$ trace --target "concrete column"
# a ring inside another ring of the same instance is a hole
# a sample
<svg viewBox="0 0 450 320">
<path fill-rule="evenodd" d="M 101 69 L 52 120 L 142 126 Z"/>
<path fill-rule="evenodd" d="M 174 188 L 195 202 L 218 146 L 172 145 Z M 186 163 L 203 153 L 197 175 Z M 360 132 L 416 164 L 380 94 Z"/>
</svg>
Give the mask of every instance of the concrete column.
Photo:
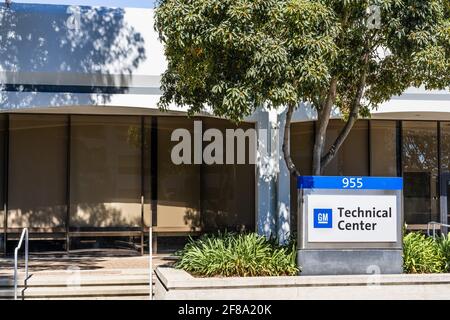
<svg viewBox="0 0 450 320">
<path fill-rule="evenodd" d="M 278 115 L 278 135 L 277 133 L 278 151 L 277 157 L 279 164 L 279 169 L 277 182 L 277 193 L 278 197 L 277 206 L 277 233 L 279 242 L 283 244 L 286 243 L 289 238 L 291 231 L 290 222 L 291 218 L 290 201 L 291 197 L 290 192 L 290 173 L 287 167 L 282 150 L 284 135 L 284 128 L 287 110 L 285 110 Z"/>
<path fill-rule="evenodd" d="M 277 162 L 273 156 L 273 136 L 272 129 L 273 125 L 271 120 L 274 116 L 273 112 L 260 108 L 250 117 L 245 120 L 255 121 L 257 133 L 257 146 L 256 169 L 256 230 L 258 234 L 268 237 L 277 235 L 276 224 L 276 192 Z"/>
<path fill-rule="evenodd" d="M 296 197 L 298 194 L 291 194 L 290 183 L 291 176 L 286 164 L 282 150 L 284 135 L 284 130 L 287 108 L 280 112 L 277 117 L 277 125 L 278 129 L 276 138 L 277 140 L 277 148 L 278 152 L 277 157 L 278 162 L 277 191 L 277 205 L 276 209 L 277 225 L 277 235 L 280 243 L 286 243 L 290 236 L 292 228 L 290 224 L 291 218 L 291 204 L 290 206 L 291 197 Z M 314 108 L 309 104 L 302 104 L 294 111 L 291 122 L 306 121 L 317 120 L 317 114 Z"/>
<path fill-rule="evenodd" d="M 279 239 L 280 243 L 284 243 L 289 239 L 291 232 L 291 213 L 290 202 L 291 196 L 296 196 L 290 194 L 290 174 L 285 162 L 282 150 L 285 118 L 287 109 L 280 112 L 273 110 L 268 111 L 262 108 L 245 120 L 256 122 L 256 128 L 258 131 L 258 144 L 256 174 L 256 184 L 257 232 L 267 236 L 274 235 Z M 292 121 L 313 120 L 317 117 L 315 111 L 310 105 L 302 105 L 294 112 Z"/>
</svg>

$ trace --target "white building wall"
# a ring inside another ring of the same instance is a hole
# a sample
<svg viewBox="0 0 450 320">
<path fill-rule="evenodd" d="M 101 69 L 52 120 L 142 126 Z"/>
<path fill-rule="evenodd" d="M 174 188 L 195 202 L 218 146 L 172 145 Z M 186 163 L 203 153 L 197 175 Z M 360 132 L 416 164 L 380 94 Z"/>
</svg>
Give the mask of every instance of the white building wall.
<svg viewBox="0 0 450 320">
<path fill-rule="evenodd" d="M 0 105 L 3 110 L 22 108 L 35 108 L 86 105 L 102 105 L 155 108 L 160 94 L 159 86 L 160 78 L 166 67 L 163 48 L 153 28 L 153 9 L 124 8 L 77 7 L 58 5 L 14 4 L 9 9 L 0 5 L 0 80 L 3 90 L 0 94 Z M 100 94 L 92 93 L 92 87 L 106 89 Z"/>
</svg>

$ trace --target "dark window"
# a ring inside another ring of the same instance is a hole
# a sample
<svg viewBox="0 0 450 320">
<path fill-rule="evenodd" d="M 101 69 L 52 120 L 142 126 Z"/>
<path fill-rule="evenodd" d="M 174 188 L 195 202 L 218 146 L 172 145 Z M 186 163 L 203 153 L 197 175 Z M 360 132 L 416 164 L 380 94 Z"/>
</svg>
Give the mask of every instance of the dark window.
<svg viewBox="0 0 450 320">
<path fill-rule="evenodd" d="M 240 230 L 255 230 L 255 166 L 248 163 L 248 155 L 246 158 L 247 164 L 220 165 L 194 164 L 174 164 L 171 159 L 172 148 L 180 142 L 171 140 L 172 131 L 180 128 L 188 130 L 192 139 L 194 139 L 194 120 L 183 117 L 158 117 L 157 139 L 158 143 L 157 152 L 158 156 L 157 169 L 157 226 L 159 230 L 174 231 L 188 231 L 192 230 L 211 231 L 217 231 L 217 229 Z M 202 122 L 203 133 L 210 128 L 219 129 L 223 134 L 225 144 L 225 130 L 238 128 L 230 122 L 220 119 L 205 118 L 197 120 Z M 255 127 L 252 123 L 242 123 L 238 126 L 244 130 Z M 190 160 L 193 161 L 193 149 Z"/>
<path fill-rule="evenodd" d="M 440 142 L 441 164 L 441 178 L 446 180 L 442 182 L 442 188 L 445 189 L 440 192 L 447 195 L 447 215 L 448 213 L 447 222 L 450 221 L 450 177 L 450 122 L 440 122 Z"/>
<path fill-rule="evenodd" d="M 438 155 L 437 122 L 413 121 L 405 121 L 401 124 L 403 129 L 402 136 L 403 140 L 402 145 L 403 176 L 404 180 L 404 206 L 405 222 L 408 224 L 425 224 L 433 220 L 437 220 L 439 216 L 438 207 L 438 196 L 439 192 L 438 179 Z"/>
<path fill-rule="evenodd" d="M 312 152 L 314 145 L 314 128 L 315 122 L 298 122 L 291 125 L 290 151 L 294 163 L 297 167 L 302 175 L 312 175 Z M 291 209 L 291 230 L 296 232 L 297 226 L 297 184 L 296 178 L 291 178 L 291 183 L 290 187 L 291 193 L 290 201 Z"/>
<path fill-rule="evenodd" d="M 353 175 L 358 176 L 365 176 L 369 175 L 368 136 L 368 121 L 364 120 L 359 120 L 354 125 L 339 151 L 334 158 L 323 171 L 323 175 L 330 176 L 341 176 L 345 175 L 349 176 Z M 340 120 L 331 120 L 328 127 L 324 154 L 328 151 L 330 147 L 335 141 L 342 129 L 345 123 Z"/>
<path fill-rule="evenodd" d="M 171 157 L 172 148 L 179 143 L 176 141 L 171 141 L 172 132 L 177 129 L 184 129 L 189 131 L 192 139 L 194 134 L 194 121 L 185 117 L 158 117 L 157 150 L 157 226 L 160 231 L 181 231 L 188 232 L 199 226 L 200 212 L 200 172 L 201 166 L 192 164 L 183 164 L 177 165 L 172 162 Z"/>
<path fill-rule="evenodd" d="M 441 122 L 440 125 L 440 133 L 441 163 L 441 167 L 442 173 L 450 173 L 450 123 L 448 122 Z"/>
<path fill-rule="evenodd" d="M 371 150 L 370 154 L 371 176 L 397 176 L 397 154 L 396 121 L 391 121 L 375 120 L 370 122 L 370 144 Z"/>
<path fill-rule="evenodd" d="M 23 115 L 15 114 L 10 116 L 9 151 L 8 228 L 20 228 L 27 227 L 37 229 L 59 228 L 64 231 L 67 212 L 67 186 L 66 176 L 67 168 L 67 116 L 61 115 Z"/>
<path fill-rule="evenodd" d="M 109 227 L 113 228 L 124 227 L 137 227 L 141 225 L 141 118 L 130 116 L 77 116 L 71 116 L 71 168 L 70 173 L 71 227 L 79 228 L 84 227 Z"/>
<path fill-rule="evenodd" d="M 153 194 L 156 190 L 155 183 L 157 180 L 156 172 L 157 168 L 156 167 L 157 161 L 154 161 L 157 156 L 156 148 L 157 148 L 157 134 L 155 134 L 157 117 L 144 117 L 143 130 L 144 135 L 142 148 L 143 152 L 142 164 L 143 170 L 143 182 L 144 209 L 143 207 L 144 213 L 143 221 L 145 227 L 149 227 L 156 222 L 156 216 L 153 218 L 153 211 L 156 215 L 155 201 L 156 195 Z M 155 146 L 154 150 L 151 149 L 153 145 Z"/>
<path fill-rule="evenodd" d="M 249 141 L 247 137 L 245 142 L 246 164 L 237 164 L 237 155 L 238 143 L 236 139 L 234 144 L 235 154 L 234 164 L 214 164 L 211 165 L 203 164 L 201 170 L 201 220 L 204 227 L 205 231 L 215 231 L 218 229 L 226 229 L 234 231 L 251 230 L 255 230 L 255 168 L 253 164 L 248 164 Z M 203 119 L 203 130 L 205 131 L 211 128 L 218 129 L 222 133 L 224 138 L 223 143 L 226 144 L 226 129 L 235 129 L 240 128 L 245 131 L 249 129 L 254 128 L 254 124 L 248 123 L 241 123 L 238 128 L 231 122 L 219 119 L 209 118 Z M 225 163 L 226 149 L 224 149 L 223 159 Z M 210 143 L 205 141 L 204 146 Z"/>
<path fill-rule="evenodd" d="M 0 117 L 0 253 L 4 250 L 5 241 L 4 237 L 5 231 L 5 222 L 7 216 L 5 212 L 5 202 L 6 179 L 6 175 L 7 149 L 6 151 L 8 132 L 8 114 L 1 114 Z"/>
</svg>

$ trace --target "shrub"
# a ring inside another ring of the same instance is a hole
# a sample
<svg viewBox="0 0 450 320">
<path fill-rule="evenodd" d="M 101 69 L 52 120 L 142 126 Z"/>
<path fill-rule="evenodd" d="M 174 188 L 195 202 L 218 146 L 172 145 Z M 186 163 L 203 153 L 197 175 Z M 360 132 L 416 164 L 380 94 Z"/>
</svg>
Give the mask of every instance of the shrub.
<svg viewBox="0 0 450 320">
<path fill-rule="evenodd" d="M 444 260 L 444 272 L 450 272 L 450 239 L 448 235 L 442 235 L 441 237 L 437 239 L 437 243 L 442 256 Z"/>
<path fill-rule="evenodd" d="M 219 276 L 227 277 L 236 276 L 244 277 L 259 276 L 270 276 L 297 275 L 299 271 L 296 261 L 296 245 L 294 241 L 285 246 L 278 245 L 275 239 L 268 240 L 264 237 L 254 233 L 244 234 L 227 233 L 219 234 L 215 235 L 205 235 L 197 240 L 190 239 L 184 248 L 176 253 L 180 258 L 175 265 L 176 268 L 182 269 L 196 276 L 208 276 L 206 277 Z"/>
<path fill-rule="evenodd" d="M 437 241 L 418 232 L 411 232 L 404 237 L 403 242 L 404 273 L 439 273 L 444 271 L 445 261 Z"/>
</svg>

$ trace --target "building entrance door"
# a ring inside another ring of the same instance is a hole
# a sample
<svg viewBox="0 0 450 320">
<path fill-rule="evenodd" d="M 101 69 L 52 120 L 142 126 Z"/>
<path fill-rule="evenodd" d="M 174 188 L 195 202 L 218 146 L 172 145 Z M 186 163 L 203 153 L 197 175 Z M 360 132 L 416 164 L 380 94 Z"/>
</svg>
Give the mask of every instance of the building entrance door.
<svg viewBox="0 0 450 320">
<path fill-rule="evenodd" d="M 448 173 L 444 173 L 441 175 L 440 200 L 440 222 L 444 224 L 448 224 L 450 220 L 450 172 L 446 172 Z M 448 232 L 448 228 L 443 226 L 442 231 L 442 232 L 446 234 Z"/>
</svg>

